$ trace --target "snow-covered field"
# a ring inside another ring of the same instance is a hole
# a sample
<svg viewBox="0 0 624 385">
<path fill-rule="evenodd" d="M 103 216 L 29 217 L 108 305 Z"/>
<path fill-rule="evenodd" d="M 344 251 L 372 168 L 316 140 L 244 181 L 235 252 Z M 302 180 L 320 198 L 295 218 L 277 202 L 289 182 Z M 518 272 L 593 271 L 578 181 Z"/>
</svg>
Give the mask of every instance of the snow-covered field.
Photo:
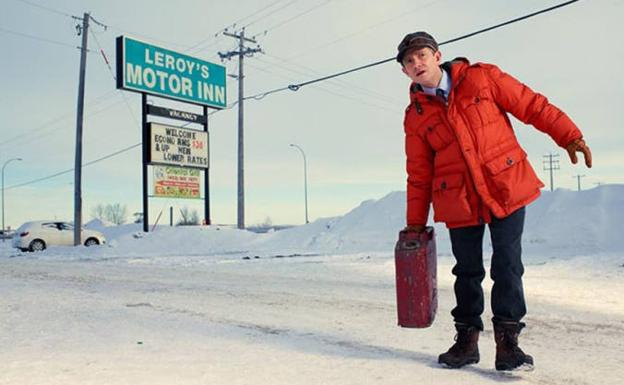
<svg viewBox="0 0 624 385">
<path fill-rule="evenodd" d="M 441 369 L 436 363 L 438 354 L 451 346 L 454 330 L 449 312 L 454 304 L 448 236 L 443 228 L 438 228 L 439 258 L 439 313 L 433 326 L 423 330 L 397 328 L 392 246 L 397 232 L 403 225 L 405 193 L 393 193 L 377 201 L 367 201 L 344 216 L 318 220 L 311 224 L 266 234 L 257 234 L 221 226 L 187 228 L 160 227 L 143 237 L 136 226 L 105 227 L 92 222 L 108 236 L 109 246 L 94 248 L 51 248 L 39 254 L 19 253 L 0 242 L 0 384 L 349 384 L 621 384 L 624 373 L 624 243 L 620 232 L 624 224 L 624 186 L 604 186 L 583 192 L 559 191 L 547 193 L 527 211 L 525 288 L 529 311 L 520 345 L 535 357 L 536 371 L 506 375 L 494 371 L 494 342 L 490 323 L 480 338 L 481 363 L 462 370 Z M 486 277 L 485 289 L 492 284 Z"/>
</svg>

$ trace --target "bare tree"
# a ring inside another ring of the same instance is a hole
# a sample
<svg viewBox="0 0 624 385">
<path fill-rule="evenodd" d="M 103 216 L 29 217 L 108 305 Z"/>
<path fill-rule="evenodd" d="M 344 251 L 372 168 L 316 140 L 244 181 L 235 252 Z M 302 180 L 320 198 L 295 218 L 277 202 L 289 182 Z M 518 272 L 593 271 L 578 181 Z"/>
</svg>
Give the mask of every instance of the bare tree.
<svg viewBox="0 0 624 385">
<path fill-rule="evenodd" d="M 126 223 L 127 219 L 127 210 L 126 206 L 118 203 L 113 204 L 108 204 L 105 211 L 106 215 L 108 221 L 114 224 L 119 225 Z"/>
<path fill-rule="evenodd" d="M 99 204 L 91 209 L 91 213 L 92 217 L 98 219 L 112 223 L 118 225 L 126 223 L 127 219 L 127 210 L 126 206 L 119 203 L 113 204 L 105 204 L 107 205 Z"/>
<path fill-rule="evenodd" d="M 248 226 L 247 229 L 248 230 L 259 233 L 265 233 L 269 231 L 275 230 L 276 225 L 274 227 L 273 222 L 270 216 L 266 216 L 264 220 L 263 221 L 251 226 Z"/>
<path fill-rule="evenodd" d="M 185 207 L 181 209 L 180 210 L 181 219 L 177 222 L 177 225 L 183 225 L 181 226 L 188 225 L 199 225 L 199 215 L 196 209 L 192 211 L 187 207 Z"/>
<path fill-rule="evenodd" d="M 98 205 L 92 208 L 91 213 L 92 218 L 98 219 L 103 221 L 106 220 L 105 211 L 105 205 L 101 204 L 98 204 Z"/>
<path fill-rule="evenodd" d="M 266 216 L 263 222 L 259 224 L 259 227 L 270 228 L 271 228 L 273 224 L 271 219 L 270 216 Z"/>
</svg>

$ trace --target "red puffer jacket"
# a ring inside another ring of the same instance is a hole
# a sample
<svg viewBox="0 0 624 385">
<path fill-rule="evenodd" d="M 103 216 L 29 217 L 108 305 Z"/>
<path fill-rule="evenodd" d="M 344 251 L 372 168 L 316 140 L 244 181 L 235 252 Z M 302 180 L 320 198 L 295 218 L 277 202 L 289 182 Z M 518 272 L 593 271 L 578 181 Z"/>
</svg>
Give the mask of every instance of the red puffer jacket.
<svg viewBox="0 0 624 385">
<path fill-rule="evenodd" d="M 480 63 L 472 65 L 463 57 L 442 65 L 451 77 L 452 87 L 447 106 L 441 98 L 424 94 L 418 85 L 412 84 L 410 91 L 411 102 L 406 110 L 404 123 L 407 161 L 407 225 L 426 225 L 431 202 L 434 209 L 434 222 L 445 222 L 448 228 L 462 227 L 491 222 L 491 214 L 503 218 L 536 199 L 544 185 L 537 177 L 515 135 L 506 112 L 548 134 L 561 148 L 583 135 L 566 114 L 548 102 L 547 98 L 537 93 L 493 65 Z"/>
</svg>

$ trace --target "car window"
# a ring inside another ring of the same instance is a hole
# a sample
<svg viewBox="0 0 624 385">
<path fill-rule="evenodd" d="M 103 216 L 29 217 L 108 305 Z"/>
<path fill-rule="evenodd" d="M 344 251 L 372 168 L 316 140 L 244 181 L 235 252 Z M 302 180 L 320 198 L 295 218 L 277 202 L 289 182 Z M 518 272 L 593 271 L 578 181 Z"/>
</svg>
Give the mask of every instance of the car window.
<svg viewBox="0 0 624 385">
<path fill-rule="evenodd" d="M 24 230 L 32 226 L 33 226 L 31 222 L 25 222 L 25 223 L 20 226 L 17 230 L 16 228 L 16 232 L 21 232 L 26 231 Z"/>
<path fill-rule="evenodd" d="M 72 230 L 74 229 L 73 225 L 66 223 L 59 223 L 59 228 L 62 230 Z"/>
<path fill-rule="evenodd" d="M 43 223 L 41 226 L 46 229 L 53 229 L 58 230 L 56 223 Z"/>
</svg>

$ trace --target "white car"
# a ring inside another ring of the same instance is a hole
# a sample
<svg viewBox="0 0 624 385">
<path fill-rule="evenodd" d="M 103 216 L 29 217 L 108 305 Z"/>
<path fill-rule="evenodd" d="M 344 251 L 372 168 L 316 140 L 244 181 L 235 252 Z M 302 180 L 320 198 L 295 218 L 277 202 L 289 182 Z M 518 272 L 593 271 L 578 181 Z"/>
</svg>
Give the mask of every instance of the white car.
<svg viewBox="0 0 624 385">
<path fill-rule="evenodd" d="M 15 231 L 12 242 L 13 247 L 17 248 L 23 251 L 41 251 L 52 245 L 65 245 L 69 246 L 73 245 L 74 235 L 74 228 L 73 224 L 67 222 L 53 221 L 33 221 L 31 222 L 26 222 Z M 87 246 L 100 245 L 104 244 L 106 240 L 102 233 L 92 230 L 81 229 L 81 243 Z"/>
</svg>

